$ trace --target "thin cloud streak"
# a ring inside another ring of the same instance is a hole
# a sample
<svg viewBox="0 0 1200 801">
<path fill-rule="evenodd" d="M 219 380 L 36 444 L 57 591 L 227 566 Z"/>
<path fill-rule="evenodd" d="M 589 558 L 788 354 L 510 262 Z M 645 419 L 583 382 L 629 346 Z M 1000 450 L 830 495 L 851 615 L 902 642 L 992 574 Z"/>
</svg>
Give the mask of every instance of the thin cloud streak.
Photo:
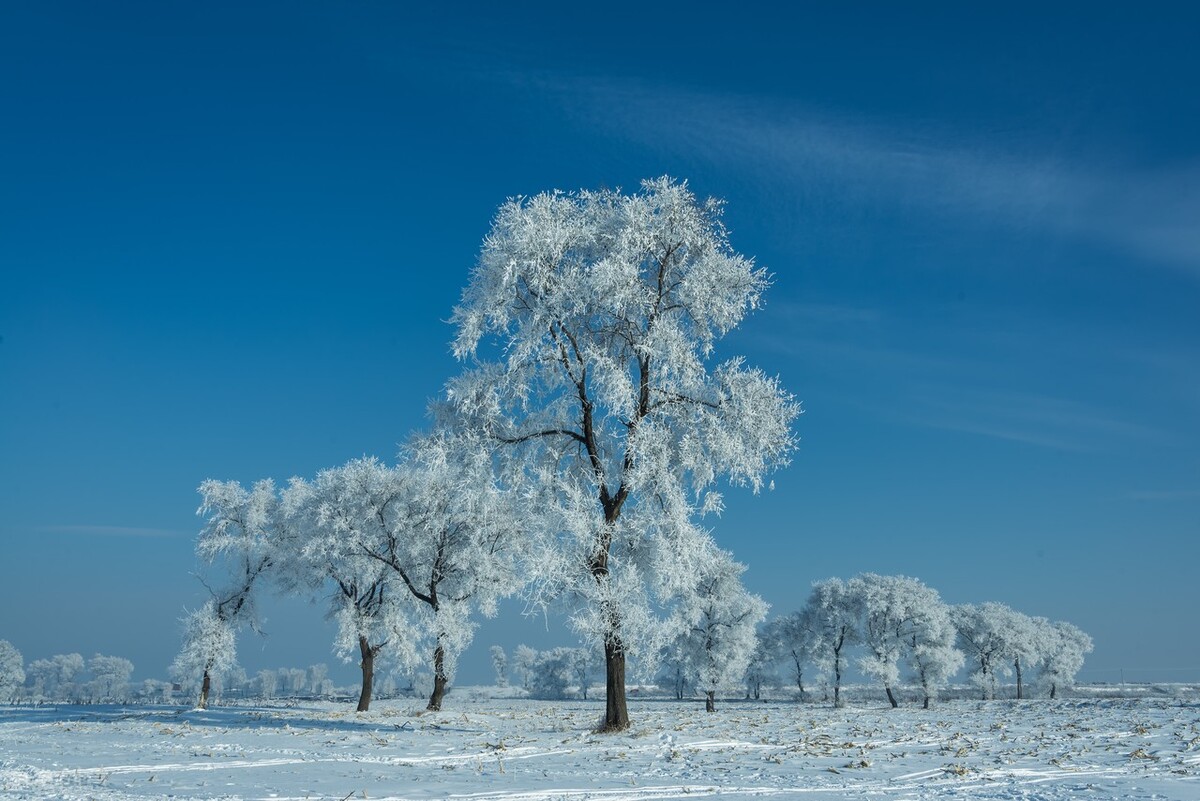
<svg viewBox="0 0 1200 801">
<path fill-rule="evenodd" d="M 100 537 L 174 538 L 188 536 L 187 533 L 175 530 L 124 526 L 84 525 L 49 525 L 37 527 L 36 531 L 48 534 L 62 534 Z"/>
<path fill-rule="evenodd" d="M 778 102 L 618 84 L 604 80 L 547 81 L 546 88 L 563 96 L 562 102 L 625 138 L 686 150 L 713 163 L 735 162 L 776 180 L 782 177 L 804 193 L 813 182 L 821 182 L 824 191 L 853 200 L 919 208 L 984 224 L 1036 228 L 1110 246 L 1200 276 L 1200 163 L 1183 163 L 1170 170 L 1149 171 L 1115 168 L 1092 169 L 1054 157 L 1040 159 L 1004 154 L 993 146 L 964 147 L 950 134 L 909 129 L 868 120 L 841 120 L 808 112 L 779 113 Z"/>
</svg>

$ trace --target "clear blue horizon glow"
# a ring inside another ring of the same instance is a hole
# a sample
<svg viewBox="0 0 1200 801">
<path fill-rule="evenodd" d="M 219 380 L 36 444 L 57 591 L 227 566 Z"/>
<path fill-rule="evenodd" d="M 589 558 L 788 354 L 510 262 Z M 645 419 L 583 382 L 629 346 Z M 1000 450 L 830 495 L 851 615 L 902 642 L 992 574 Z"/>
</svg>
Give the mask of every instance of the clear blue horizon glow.
<svg viewBox="0 0 1200 801">
<path fill-rule="evenodd" d="M 775 275 L 765 306 L 719 345 L 718 358 L 741 355 L 780 379 L 803 403 L 800 450 L 768 494 L 730 490 L 714 536 L 749 567 L 745 582 L 782 614 L 800 607 L 813 580 L 868 571 L 916 575 L 953 603 L 992 601 L 1083 627 L 1097 643 L 1080 677 L 1094 680 L 1200 681 L 1195 589 L 1200 546 L 1200 59 L 1192 41 L 1200 19 L 1188 4 L 1129 10 L 964 6 L 708 10 L 702 5 L 605 4 L 603 11 L 546 4 L 413 8 L 402 5 L 47 3 L 5 8 L 0 40 L 0 548 L 0 634 L 31 660 L 62 652 L 111 653 L 134 660 L 137 678 L 163 677 L 180 643 L 179 616 L 204 600 L 193 552 L 202 479 L 287 480 L 367 454 L 390 460 L 410 433 L 426 427 L 425 404 L 459 368 L 449 353 L 449 317 L 500 202 L 546 190 L 623 186 L 665 173 L 688 181 L 697 194 L 725 197 L 732 245 Z M 241 639 L 246 669 L 336 663 L 321 607 L 268 600 L 267 640 Z M 489 681 L 488 646 L 566 642 L 559 622 L 526 621 L 513 601 L 497 621 L 483 621 L 458 683 Z"/>
</svg>

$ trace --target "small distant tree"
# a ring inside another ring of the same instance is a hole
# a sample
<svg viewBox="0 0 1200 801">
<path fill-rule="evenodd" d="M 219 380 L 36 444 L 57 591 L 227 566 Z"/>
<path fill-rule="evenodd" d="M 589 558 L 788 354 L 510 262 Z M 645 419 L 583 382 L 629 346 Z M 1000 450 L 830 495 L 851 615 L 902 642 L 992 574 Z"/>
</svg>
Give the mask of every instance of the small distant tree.
<svg viewBox="0 0 1200 801">
<path fill-rule="evenodd" d="M 356 711 L 368 711 L 372 697 L 376 661 L 387 648 L 401 665 L 413 665 L 417 657 L 411 623 L 389 587 L 390 570 L 370 555 L 361 538 L 362 530 L 375 515 L 386 513 L 386 505 L 392 501 L 396 484 L 394 472 L 373 459 L 359 459 L 337 468 L 322 470 L 312 482 L 294 477 L 282 494 L 281 512 L 286 518 L 285 524 L 276 528 L 287 533 L 292 542 L 277 547 L 275 570 L 283 587 L 294 594 L 305 594 L 314 598 L 332 584 L 327 615 L 338 623 L 333 651 L 346 662 L 358 655 L 362 682 Z"/>
<path fill-rule="evenodd" d="M 714 713 L 716 691 L 740 682 L 757 645 L 756 627 L 765 618 L 767 606 L 762 599 L 747 592 L 740 581 L 745 568 L 724 551 L 714 548 L 706 563 L 700 567 L 695 589 L 681 601 L 675 613 L 682 631 L 677 647 L 695 669 L 696 684 L 704 694 L 706 711 Z"/>
<path fill-rule="evenodd" d="M 324 662 L 310 666 L 308 670 L 307 683 L 308 691 L 315 696 L 319 696 L 325 693 L 328 676 L 328 667 Z"/>
<path fill-rule="evenodd" d="M 298 668 L 280 668 L 278 672 L 280 678 L 280 682 L 286 693 L 293 696 L 303 693 L 308 681 L 308 675 L 305 670 Z"/>
<path fill-rule="evenodd" d="M 1049 698 L 1056 698 L 1059 689 L 1073 686 L 1076 677 L 1084 662 L 1085 655 L 1093 650 L 1092 638 L 1073 624 L 1063 621 L 1051 622 L 1043 618 L 1036 618 L 1036 622 L 1042 632 L 1043 652 L 1040 679 L 1042 684 L 1048 686 Z"/>
<path fill-rule="evenodd" d="M 201 673 L 198 708 L 206 709 L 213 684 L 213 672 L 219 664 L 230 670 L 236 661 L 236 632 L 245 625 L 258 631 L 255 598 L 257 589 L 272 566 L 279 543 L 288 537 L 276 528 L 282 519 L 278 511 L 279 500 L 272 481 L 260 481 L 248 491 L 238 483 L 207 480 L 198 488 L 203 500 L 198 513 L 206 519 L 195 548 L 198 556 L 205 565 L 223 564 L 227 576 L 224 588 L 215 589 L 202 579 L 211 600 L 185 620 L 185 637 L 178 664 L 181 670 L 186 666 Z M 191 637 L 202 638 L 192 642 Z"/>
<path fill-rule="evenodd" d="M 506 485 L 521 488 L 536 508 L 534 533 L 544 534 L 531 567 L 533 600 L 546 603 L 570 599 L 572 627 L 604 648 L 606 677 L 605 731 L 629 726 L 625 681 L 628 652 L 652 659 L 661 644 L 656 613 L 695 580 L 690 554 L 712 542 L 695 519 L 722 506 L 714 485 L 720 478 L 759 490 L 772 470 L 785 464 L 795 443 L 790 427 L 800 408 L 774 379 L 736 359 L 711 365 L 714 345 L 757 307 L 770 280 L 765 271 L 731 250 L 719 200 L 698 201 L 686 184 L 663 178 L 646 182 L 633 196 L 614 191 L 544 194 L 509 201 L 500 207 L 452 321 L 457 325 L 454 355 L 476 363 L 449 384 L 446 414 L 493 444 Z"/>
<path fill-rule="evenodd" d="M 747 698 L 757 700 L 762 697 L 764 687 L 777 685 L 778 679 L 777 668 L 780 660 L 777 641 L 770 637 L 769 625 L 760 628 L 756 646 L 747 665 L 744 677 Z"/>
<path fill-rule="evenodd" d="M 671 642 L 664 650 L 657 661 L 658 671 L 656 681 L 660 686 L 669 688 L 675 700 L 682 700 L 693 695 L 695 691 L 695 671 L 689 660 L 689 655 L 683 653 Z"/>
<path fill-rule="evenodd" d="M 38 700 L 73 700 L 79 697 L 76 681 L 77 677 L 83 672 L 85 665 L 82 655 L 76 653 L 56 655 L 49 659 L 34 660 L 28 667 L 28 675 L 34 684 L 31 690 L 32 697 Z"/>
<path fill-rule="evenodd" d="M 959 645 L 976 669 L 972 673 L 971 679 L 981 690 L 983 700 L 994 700 L 997 693 L 998 676 L 1011 674 L 1011 655 L 1009 629 L 1014 619 L 1013 610 L 1002 604 L 994 602 L 986 602 L 980 605 L 965 604 L 952 607 L 951 616 L 958 634 Z"/>
<path fill-rule="evenodd" d="M 798 691 L 800 700 L 806 700 L 807 692 L 804 682 L 806 669 L 817 660 L 817 650 L 818 640 L 810 626 L 812 619 L 801 612 L 794 612 L 771 621 L 765 628 L 762 637 L 771 644 L 771 650 L 779 661 L 787 663 L 787 670 Z"/>
<path fill-rule="evenodd" d="M 272 670 L 260 670 L 257 675 L 255 681 L 256 687 L 259 697 L 263 700 L 271 700 L 275 695 L 278 684 L 278 677 L 276 672 Z"/>
<path fill-rule="evenodd" d="M 965 659 L 963 652 L 956 647 L 957 634 L 952 619 L 949 605 L 945 604 L 935 590 L 921 585 L 923 589 L 919 590 L 913 598 L 914 603 L 910 638 L 906 643 L 906 658 L 909 666 L 920 682 L 923 693 L 923 707 L 929 709 L 937 693 L 963 666 Z"/>
<path fill-rule="evenodd" d="M 1004 650 L 1005 654 L 1012 664 L 1016 680 L 1016 696 L 1018 700 L 1025 697 L 1023 677 L 1026 670 L 1037 667 L 1044 657 L 1044 653 L 1047 643 L 1043 641 L 1043 630 L 1033 618 L 1015 610 L 1009 609 L 1006 624 L 1001 633 L 1005 643 Z"/>
<path fill-rule="evenodd" d="M 593 679 L 595 661 L 592 651 L 586 647 L 577 647 L 570 656 L 570 668 L 574 682 L 578 688 L 578 694 L 582 700 L 588 700 L 588 691 Z"/>
<path fill-rule="evenodd" d="M 512 664 L 512 670 L 516 677 L 520 680 L 522 688 L 528 690 L 533 679 L 538 657 L 538 651 L 526 645 L 522 644 L 515 649 Z"/>
<path fill-rule="evenodd" d="M 18 689 L 22 687 L 26 679 L 23 658 L 19 650 L 7 640 L 0 640 L 0 699 L 10 701 L 16 696 Z"/>
<path fill-rule="evenodd" d="M 154 679 L 145 679 L 142 683 L 137 695 L 142 702 L 153 704 L 165 704 L 170 702 L 172 691 L 172 683 Z"/>
<path fill-rule="evenodd" d="M 498 645 L 492 645 L 489 652 L 496 677 L 497 686 L 502 687 L 508 686 L 508 658 L 503 648 Z"/>
<path fill-rule="evenodd" d="M 133 663 L 125 658 L 97 654 L 87 661 L 88 670 L 93 675 L 90 684 L 90 695 L 92 700 L 100 702 L 109 701 L 125 701 L 128 696 L 128 685 L 134 669 Z"/>
<path fill-rule="evenodd" d="M 193 686 L 194 677 L 200 676 L 200 686 L 196 709 L 206 709 L 209 703 L 214 678 L 233 669 L 236 664 L 236 632 L 222 601 L 213 598 L 183 619 L 184 631 L 183 644 L 170 669 L 171 675 L 183 684 Z"/>
<path fill-rule="evenodd" d="M 576 678 L 575 665 L 576 649 L 568 647 L 557 647 L 549 650 L 538 652 L 533 671 L 529 690 L 531 697 L 542 699 L 561 699 L 569 697 L 570 689 Z"/>
<path fill-rule="evenodd" d="M 867 654 L 859 661 L 862 672 L 882 682 L 893 709 L 899 704 L 892 689 L 899 679 L 901 662 L 906 662 L 920 680 L 924 693 L 923 706 L 928 708 L 938 687 L 961 667 L 963 659 L 955 647 L 955 631 L 950 621 L 948 609 L 936 591 L 914 578 L 903 576 L 883 576 L 872 573 L 864 573 L 850 580 L 848 587 L 859 615 L 858 630 Z"/>
<path fill-rule="evenodd" d="M 899 706 L 893 688 L 899 679 L 899 663 L 911 634 L 910 630 L 912 613 L 909 597 L 911 590 L 906 577 L 884 576 L 872 573 L 865 573 L 850 579 L 847 585 L 847 591 L 857 615 L 856 628 L 867 653 L 859 659 L 859 667 L 864 675 L 877 679 L 883 684 L 887 698 L 893 708 Z"/>
<path fill-rule="evenodd" d="M 800 615 L 800 625 L 811 633 L 812 651 L 815 664 L 822 674 L 833 679 L 833 701 L 835 708 L 845 705 L 841 695 L 841 684 L 846 668 L 850 647 L 858 641 L 858 611 L 845 581 L 838 578 L 831 578 L 814 583 L 808 600 Z"/>
<path fill-rule="evenodd" d="M 427 708 L 438 711 L 460 655 L 474 638 L 473 612 L 494 617 L 499 599 L 516 592 L 516 555 L 512 539 L 520 513 L 495 483 L 490 455 L 477 440 L 445 430 L 415 440 L 392 485 L 394 492 L 357 534 L 365 553 L 390 569 L 400 585 L 421 612 L 413 616 L 414 628 L 431 640 L 433 685 Z"/>
</svg>

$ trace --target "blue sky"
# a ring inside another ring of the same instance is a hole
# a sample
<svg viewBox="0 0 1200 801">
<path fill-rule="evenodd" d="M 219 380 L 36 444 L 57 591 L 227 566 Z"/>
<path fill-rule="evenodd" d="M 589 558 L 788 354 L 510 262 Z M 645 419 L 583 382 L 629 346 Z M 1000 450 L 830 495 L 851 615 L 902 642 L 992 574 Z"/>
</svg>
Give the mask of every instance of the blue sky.
<svg viewBox="0 0 1200 801">
<path fill-rule="evenodd" d="M 626 186 L 663 173 L 687 179 L 698 194 L 725 197 L 733 246 L 775 274 L 765 308 L 724 341 L 721 356 L 740 355 L 780 377 L 804 404 L 800 452 L 769 495 L 732 494 L 714 535 L 749 566 L 746 581 L 781 613 L 800 607 L 811 580 L 869 570 L 918 576 L 953 602 L 995 600 L 1084 627 L 1097 641 L 1085 679 L 1200 680 L 1195 581 L 1200 549 L 1200 66 L 1191 37 L 1200 19 L 1184 4 L 1132 9 L 1008 4 L 990 12 L 966 4 L 817 6 L 492 5 L 276 4 L 37 3 L 0 11 L 0 546 L 0 633 L 31 659 L 72 651 L 131 657 L 141 676 L 162 676 L 178 645 L 178 617 L 203 599 L 192 556 L 200 480 L 305 476 L 367 453 L 390 459 L 456 366 L 448 351 L 449 317 L 496 207 L 507 197 L 556 188 Z M 268 602 L 268 640 L 242 643 L 248 668 L 334 662 L 318 608 Z M 486 646 L 556 639 L 513 606 L 480 631 L 462 680 L 486 680 Z"/>
</svg>

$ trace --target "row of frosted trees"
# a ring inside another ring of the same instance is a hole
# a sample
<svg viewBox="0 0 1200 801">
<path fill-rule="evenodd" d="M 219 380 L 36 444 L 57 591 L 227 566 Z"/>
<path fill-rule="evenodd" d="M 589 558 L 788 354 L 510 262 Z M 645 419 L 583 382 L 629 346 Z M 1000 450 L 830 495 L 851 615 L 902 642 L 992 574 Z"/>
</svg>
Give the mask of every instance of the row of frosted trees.
<svg viewBox="0 0 1200 801">
<path fill-rule="evenodd" d="M 815 583 L 805 606 L 799 611 L 775 619 L 765 626 L 748 677 L 752 692 L 777 665 L 785 662 L 800 694 L 805 695 L 805 676 L 814 674 L 831 689 L 835 706 L 843 705 L 842 682 L 851 663 L 864 675 L 881 683 L 892 706 L 898 706 L 895 689 L 903 679 L 920 686 L 924 705 L 928 707 L 939 691 L 966 666 L 971 680 L 985 700 L 995 698 L 1000 677 L 1016 676 L 1016 698 L 1027 697 L 1025 678 L 1033 672 L 1052 699 L 1062 687 L 1070 686 L 1092 648 L 1092 639 L 1073 624 L 1029 616 L 1000 603 L 947 605 L 936 591 L 914 578 L 865 573 L 848 580 L 833 578 Z"/>
<path fill-rule="evenodd" d="M 772 471 L 787 464 L 796 442 L 791 426 L 801 409 L 776 379 L 734 357 L 716 361 L 716 345 L 759 304 L 770 282 L 767 272 L 730 248 L 720 200 L 696 198 L 684 183 L 661 177 L 629 195 L 614 190 L 545 193 L 501 205 L 455 312 L 452 351 L 464 366 L 433 407 L 434 432 L 411 443 L 396 466 L 365 459 L 278 487 L 267 480 L 250 487 L 210 480 L 201 487 L 206 525 L 197 548 L 203 561 L 221 563 L 223 580 L 211 582 L 211 600 L 191 616 L 179 664 L 207 677 L 232 665 L 237 629 L 254 625 L 254 596 L 265 583 L 292 594 L 333 594 L 330 612 L 338 621 L 338 651 L 358 655 L 364 670 L 360 709 L 369 705 L 374 661 L 382 655 L 401 663 L 427 661 L 435 679 L 429 707 L 437 709 L 457 657 L 472 637 L 475 613 L 490 614 L 500 597 L 521 591 L 533 606 L 561 605 L 576 632 L 604 652 L 606 731 L 627 728 L 626 658 L 653 659 L 675 628 L 705 639 L 707 594 L 736 579 L 742 568 L 716 546 L 702 518 L 721 511 L 724 485 L 762 489 Z"/>
<path fill-rule="evenodd" d="M 116 656 L 97 654 L 87 660 L 79 653 L 61 654 L 24 664 L 21 652 L 6 640 L 0 640 L 0 702 L 21 699 L 37 703 L 56 701 L 78 703 L 124 702 L 136 696 L 129 684 L 135 666 L 130 660 Z M 158 697 L 162 695 L 164 682 L 147 682 L 136 695 L 143 697 Z"/>
</svg>

